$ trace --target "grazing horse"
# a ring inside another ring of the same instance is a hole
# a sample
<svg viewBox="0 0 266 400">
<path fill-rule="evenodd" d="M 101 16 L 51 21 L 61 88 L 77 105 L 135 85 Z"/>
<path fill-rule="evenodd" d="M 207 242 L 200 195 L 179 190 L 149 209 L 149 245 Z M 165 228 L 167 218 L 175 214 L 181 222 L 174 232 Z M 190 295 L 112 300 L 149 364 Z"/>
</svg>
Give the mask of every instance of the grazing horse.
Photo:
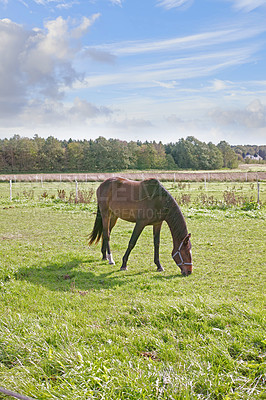
<svg viewBox="0 0 266 400">
<path fill-rule="evenodd" d="M 98 208 L 94 227 L 89 237 L 89 244 L 96 243 L 102 238 L 102 246 L 101 251 L 104 260 L 108 259 L 110 264 L 115 264 L 110 249 L 109 243 L 111 230 L 115 225 L 118 218 L 135 223 L 135 226 L 122 262 L 121 270 L 126 270 L 129 255 L 136 243 L 139 236 L 146 225 L 153 225 L 154 249 L 154 261 L 157 266 L 157 271 L 162 271 L 164 270 L 159 261 L 159 254 L 160 232 L 163 221 L 166 221 L 171 231 L 173 242 L 173 247 L 172 256 L 175 262 L 180 268 L 182 274 L 186 276 L 192 273 L 192 259 L 190 238 L 183 215 L 176 201 L 157 179 L 148 179 L 140 182 L 129 180 L 124 178 L 114 177 L 106 180 L 98 187 L 97 194 Z"/>
</svg>

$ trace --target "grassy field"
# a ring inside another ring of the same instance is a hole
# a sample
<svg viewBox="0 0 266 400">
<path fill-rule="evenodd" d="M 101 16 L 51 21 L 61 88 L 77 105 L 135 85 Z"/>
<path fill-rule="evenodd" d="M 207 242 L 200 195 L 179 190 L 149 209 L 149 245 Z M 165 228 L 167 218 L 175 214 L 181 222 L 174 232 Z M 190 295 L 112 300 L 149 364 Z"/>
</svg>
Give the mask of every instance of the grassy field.
<svg viewBox="0 0 266 400">
<path fill-rule="evenodd" d="M 120 221 L 112 232 L 111 245 L 116 265 L 111 266 L 100 260 L 100 246 L 87 247 L 87 236 L 94 223 L 96 203 L 77 204 L 68 201 L 70 192 L 75 190 L 75 186 L 65 183 L 59 188 L 67 192 L 65 201 L 58 199 L 58 185 L 54 184 L 22 183 L 17 196 L 14 186 L 13 201 L 9 202 L 9 187 L 7 183 L 0 185 L 0 386 L 39 399 L 107 399 L 186 399 L 265 399 L 265 359 L 266 345 L 265 322 L 265 253 L 266 233 L 265 182 L 261 182 L 261 207 L 256 206 L 257 186 L 250 183 L 209 183 L 205 189 L 204 182 L 181 185 L 170 183 L 164 184 L 176 198 L 185 195 L 182 208 L 192 237 L 194 270 L 191 276 L 184 278 L 171 259 L 172 241 L 167 225 L 163 225 L 160 253 L 165 272 L 157 274 L 153 259 L 152 228 L 146 227 L 129 259 L 128 271 L 119 272 L 120 263 L 133 228 L 132 224 Z M 247 200 L 235 205 L 225 199 L 225 191 Z M 95 189 L 97 184 L 85 184 L 79 190 Z M 208 202 L 198 200 L 203 195 L 214 199 Z"/>
</svg>

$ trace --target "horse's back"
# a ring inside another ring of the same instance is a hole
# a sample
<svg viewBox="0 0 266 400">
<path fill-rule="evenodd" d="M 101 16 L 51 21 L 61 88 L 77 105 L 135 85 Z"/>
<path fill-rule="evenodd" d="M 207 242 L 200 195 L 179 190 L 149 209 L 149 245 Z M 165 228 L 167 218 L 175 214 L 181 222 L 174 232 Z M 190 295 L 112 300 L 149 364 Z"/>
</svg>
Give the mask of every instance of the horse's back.
<svg viewBox="0 0 266 400">
<path fill-rule="evenodd" d="M 142 181 L 136 181 L 125 178 L 119 177 L 113 177 L 107 179 L 103 182 L 101 184 L 97 190 L 97 195 L 98 199 L 101 197 L 105 197 L 105 198 L 110 196 L 114 197 L 121 197 L 125 198 L 126 195 L 130 195 L 130 200 L 133 200 L 133 198 L 137 201 L 148 198 L 152 199 L 156 197 L 167 196 L 167 192 L 158 180 L 154 178 L 150 178 Z M 118 196 L 120 192 L 121 196 Z"/>
<path fill-rule="evenodd" d="M 131 186 L 138 183 L 138 182 L 130 180 L 126 178 L 118 177 L 112 177 L 105 180 L 105 181 L 101 183 L 96 192 L 97 193 L 97 197 L 98 199 L 104 196 L 105 197 L 112 194 L 116 192 L 120 189 L 124 187 Z"/>
<path fill-rule="evenodd" d="M 159 220 L 164 219 L 165 210 L 165 200 L 168 193 L 160 183 L 158 180 L 153 178 L 142 181 L 135 181 L 124 178 L 113 177 L 106 180 L 100 185 L 97 191 L 97 195 L 98 203 L 102 213 L 110 213 L 117 217 L 131 222 L 135 222 L 140 219 L 146 219 L 148 224 L 156 222 Z"/>
</svg>

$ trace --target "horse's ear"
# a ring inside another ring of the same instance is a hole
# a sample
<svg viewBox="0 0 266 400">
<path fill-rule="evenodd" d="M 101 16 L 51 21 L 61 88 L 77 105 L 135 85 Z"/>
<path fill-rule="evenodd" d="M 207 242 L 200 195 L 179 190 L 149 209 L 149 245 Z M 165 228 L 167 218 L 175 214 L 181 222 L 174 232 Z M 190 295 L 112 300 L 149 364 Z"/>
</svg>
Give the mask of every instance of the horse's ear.
<svg viewBox="0 0 266 400">
<path fill-rule="evenodd" d="M 190 233 L 185 237 L 184 244 L 187 245 L 189 240 L 191 236 L 191 233 Z"/>
</svg>

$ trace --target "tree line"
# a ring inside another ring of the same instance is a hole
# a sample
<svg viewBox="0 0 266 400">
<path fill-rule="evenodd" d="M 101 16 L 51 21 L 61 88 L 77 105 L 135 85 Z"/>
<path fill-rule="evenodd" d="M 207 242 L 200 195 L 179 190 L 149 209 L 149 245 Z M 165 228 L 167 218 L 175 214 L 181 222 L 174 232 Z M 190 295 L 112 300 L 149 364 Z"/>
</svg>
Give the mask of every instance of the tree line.
<svg viewBox="0 0 266 400">
<path fill-rule="evenodd" d="M 227 142 L 223 141 L 216 145 L 209 143 L 202 142 L 192 136 L 165 145 L 160 142 L 123 141 L 116 139 L 107 139 L 100 137 L 95 140 L 59 140 L 52 136 L 45 139 L 36 135 L 32 138 L 22 137 L 16 135 L 11 138 L 0 140 L 0 173 L 53 172 L 82 172 L 115 171 L 131 169 L 144 170 L 154 169 L 167 170 L 185 169 L 204 170 L 227 168 L 235 168 L 239 163 L 240 155 Z"/>
</svg>

